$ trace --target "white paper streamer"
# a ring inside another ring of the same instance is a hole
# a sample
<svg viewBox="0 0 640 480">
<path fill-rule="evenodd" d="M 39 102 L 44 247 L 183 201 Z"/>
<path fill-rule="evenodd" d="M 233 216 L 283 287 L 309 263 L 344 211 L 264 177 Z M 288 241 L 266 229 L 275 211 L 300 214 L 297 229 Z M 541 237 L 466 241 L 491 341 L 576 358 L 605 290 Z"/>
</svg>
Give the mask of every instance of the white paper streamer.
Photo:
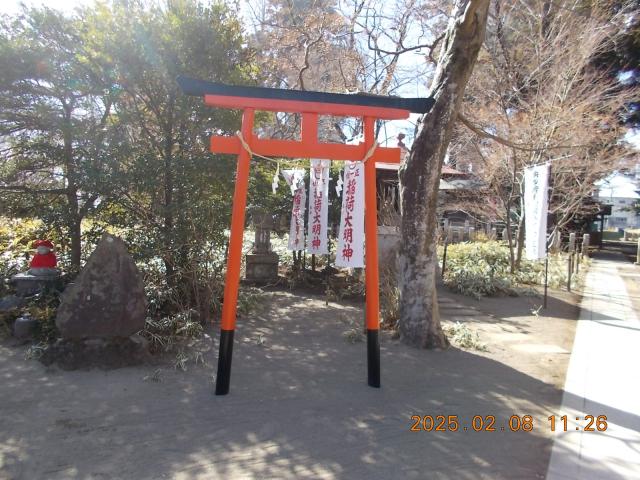
<svg viewBox="0 0 640 480">
<path fill-rule="evenodd" d="M 341 171 L 338 176 L 338 180 L 337 180 L 335 189 L 337 197 L 340 198 L 342 192 L 343 186 L 343 175 Z"/>
<path fill-rule="evenodd" d="M 305 171 L 302 169 L 294 169 L 290 170 L 282 170 L 282 174 L 285 179 L 291 188 L 293 199 L 292 212 L 290 224 L 290 229 L 288 245 L 288 249 L 295 251 L 304 249 L 304 217 L 306 201 L 306 190 L 304 182 L 304 177 Z"/>
<path fill-rule="evenodd" d="M 279 182 L 280 168 L 280 162 L 278 162 L 277 165 L 277 169 L 274 175 L 272 182 L 272 193 L 275 195 L 277 191 Z"/>
</svg>

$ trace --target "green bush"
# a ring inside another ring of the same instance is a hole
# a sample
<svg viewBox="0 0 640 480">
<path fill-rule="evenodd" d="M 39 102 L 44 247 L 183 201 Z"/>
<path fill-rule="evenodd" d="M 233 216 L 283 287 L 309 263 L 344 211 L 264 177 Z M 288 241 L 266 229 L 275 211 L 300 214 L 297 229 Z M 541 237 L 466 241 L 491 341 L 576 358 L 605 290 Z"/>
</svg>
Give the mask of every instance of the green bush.
<svg viewBox="0 0 640 480">
<path fill-rule="evenodd" d="M 27 307 L 27 311 L 30 316 L 38 321 L 38 326 L 35 333 L 35 339 L 42 343 L 52 343 L 58 338 L 59 334 L 55 321 L 57 309 L 60 303 L 60 292 L 56 291 L 51 291 L 37 295 L 29 300 Z"/>
<path fill-rule="evenodd" d="M 8 294 L 10 291 L 8 284 L 9 278 L 19 272 L 27 269 L 31 253 L 31 243 L 39 237 L 38 228 L 40 228 L 40 222 L 32 220 L 13 219 L 9 219 L 5 217 L 0 217 L 0 296 Z"/>
<path fill-rule="evenodd" d="M 197 312 L 193 310 L 186 310 L 175 314 L 158 319 L 147 317 L 145 324 L 145 328 L 139 333 L 149 341 L 150 349 L 153 353 L 163 351 L 170 352 L 176 347 L 181 348 L 192 339 L 198 339 L 203 333 L 203 328 L 199 321 Z"/>
<path fill-rule="evenodd" d="M 452 244 L 448 246 L 444 278 L 445 285 L 459 293 L 477 298 L 499 294 L 518 295 L 536 293 L 530 285 L 544 285 L 545 270 L 543 261 L 535 262 L 522 259 L 519 270 L 514 273 L 510 271 L 509 249 L 506 243 L 495 241 L 477 242 Z M 568 255 L 565 253 L 549 254 L 548 285 L 553 288 L 565 288 L 567 284 L 568 268 Z M 582 259 L 580 273 L 572 275 L 572 288 L 580 287 L 584 279 L 584 272 L 589 263 L 589 259 Z M 442 260 L 443 248 L 439 247 L 440 263 Z"/>
<path fill-rule="evenodd" d="M 548 285 L 552 288 L 566 288 L 568 277 L 568 253 L 549 254 L 548 279 Z M 584 281 L 584 274 L 591 261 L 587 258 L 583 258 L 580 264 L 580 270 L 579 274 L 575 274 L 575 269 L 571 279 L 571 284 L 572 288 L 577 288 L 581 287 Z M 538 271 L 538 284 L 544 284 L 544 266 Z"/>
<path fill-rule="evenodd" d="M 510 270 L 509 248 L 501 242 L 493 241 L 484 242 L 468 242 L 449 245 L 447 249 L 444 283 L 450 288 L 460 293 L 478 298 L 502 293 L 511 295 L 523 293 L 519 289 L 522 285 L 537 283 L 540 265 L 523 260 L 520 271 L 512 274 Z"/>
<path fill-rule="evenodd" d="M 0 339 L 8 338 L 11 334 L 11 326 L 16 319 L 23 315 L 27 315 L 38 321 L 34 334 L 35 341 L 44 344 L 51 343 L 57 339 L 58 335 L 58 331 L 55 322 L 56 312 L 60 302 L 59 299 L 60 292 L 56 290 L 51 290 L 33 296 L 26 300 L 26 304 L 21 307 L 0 313 Z"/>
<path fill-rule="evenodd" d="M 455 324 L 444 327 L 444 331 L 448 338 L 456 345 L 463 348 L 474 349 L 480 351 L 488 351 L 487 345 L 481 342 L 479 334 L 477 331 L 473 331 L 466 325 L 460 322 L 456 322 Z"/>
</svg>

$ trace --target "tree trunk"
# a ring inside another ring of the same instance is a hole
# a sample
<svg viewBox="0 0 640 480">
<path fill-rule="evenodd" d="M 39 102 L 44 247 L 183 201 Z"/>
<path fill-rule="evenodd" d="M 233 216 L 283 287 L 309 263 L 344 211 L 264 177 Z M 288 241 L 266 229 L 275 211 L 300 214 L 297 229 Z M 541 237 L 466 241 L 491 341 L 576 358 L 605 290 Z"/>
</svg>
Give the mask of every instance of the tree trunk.
<svg viewBox="0 0 640 480">
<path fill-rule="evenodd" d="M 424 118 L 408 159 L 400 168 L 400 180 L 402 215 L 402 240 L 399 258 L 400 312 L 399 328 L 402 340 L 407 344 L 424 348 L 444 348 L 449 345 L 440 324 L 435 284 L 437 258 L 436 243 L 436 206 L 441 169 L 463 94 L 484 38 L 489 0 L 456 0 L 443 44 L 430 93 L 435 100 L 434 107 Z"/>
<path fill-rule="evenodd" d="M 171 288 L 176 287 L 176 272 L 174 244 L 174 204 L 173 200 L 174 188 L 173 153 L 174 146 L 173 127 L 173 115 L 172 102 L 170 102 L 168 117 L 164 132 L 164 147 L 163 158 L 164 162 L 163 175 L 163 190 L 164 195 L 162 236 L 164 245 L 163 246 L 164 254 L 165 274 L 167 285 Z"/>
<path fill-rule="evenodd" d="M 67 224 L 69 229 L 69 233 L 71 248 L 71 265 L 76 271 L 80 272 L 81 262 L 81 223 L 82 219 L 78 197 L 78 178 L 74 161 L 74 156 L 71 118 L 73 109 L 72 105 L 63 102 L 64 118 L 63 137 L 64 169 L 67 185 L 66 189 L 67 205 Z"/>
<path fill-rule="evenodd" d="M 81 244 L 82 240 L 81 231 L 81 218 L 74 217 L 70 222 L 69 226 L 70 232 L 71 258 L 71 263 L 73 267 L 79 271 L 81 263 Z"/>
<path fill-rule="evenodd" d="M 518 170 L 517 153 L 514 148 L 513 155 L 513 164 L 511 186 L 506 204 L 506 223 L 510 264 L 510 273 L 513 275 L 518 268 L 516 257 L 514 250 L 514 240 L 511 228 L 511 212 L 513 204 L 515 186 L 518 184 L 517 181 Z"/>
<path fill-rule="evenodd" d="M 506 231 L 508 244 L 510 265 L 510 272 L 511 274 L 515 273 L 515 257 L 513 237 L 511 229 L 511 201 L 509 200 L 506 205 Z"/>
</svg>

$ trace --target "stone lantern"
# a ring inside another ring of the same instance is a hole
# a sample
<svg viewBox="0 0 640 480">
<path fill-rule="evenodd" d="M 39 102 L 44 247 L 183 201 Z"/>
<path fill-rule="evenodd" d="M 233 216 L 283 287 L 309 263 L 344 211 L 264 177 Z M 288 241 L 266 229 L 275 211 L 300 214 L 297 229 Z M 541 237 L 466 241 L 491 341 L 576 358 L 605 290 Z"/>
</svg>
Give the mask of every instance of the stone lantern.
<svg viewBox="0 0 640 480">
<path fill-rule="evenodd" d="M 251 252 L 246 255 L 246 280 L 256 282 L 270 282 L 277 281 L 278 275 L 279 256 L 271 250 L 270 235 L 273 224 L 273 220 L 271 215 L 263 212 L 255 212 L 251 215 L 253 225 L 255 229 L 255 239 L 254 246 Z"/>
</svg>

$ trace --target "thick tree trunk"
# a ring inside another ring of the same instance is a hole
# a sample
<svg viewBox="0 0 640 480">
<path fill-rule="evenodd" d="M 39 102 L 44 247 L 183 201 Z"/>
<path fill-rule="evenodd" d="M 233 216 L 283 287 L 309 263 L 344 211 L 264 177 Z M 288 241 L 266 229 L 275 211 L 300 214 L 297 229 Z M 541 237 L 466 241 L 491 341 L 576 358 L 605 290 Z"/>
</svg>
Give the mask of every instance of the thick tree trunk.
<svg viewBox="0 0 640 480">
<path fill-rule="evenodd" d="M 424 348 L 443 348 L 448 346 L 448 342 L 441 328 L 435 286 L 437 257 L 436 246 L 436 214 L 437 198 L 441 169 L 463 94 L 484 38 L 489 0 L 456 0 L 444 41 L 430 93 L 435 100 L 434 107 L 424 118 L 408 159 L 402 166 L 400 172 L 402 215 L 402 244 L 399 257 L 400 311 L 399 327 L 402 340 L 407 344 Z"/>
</svg>

